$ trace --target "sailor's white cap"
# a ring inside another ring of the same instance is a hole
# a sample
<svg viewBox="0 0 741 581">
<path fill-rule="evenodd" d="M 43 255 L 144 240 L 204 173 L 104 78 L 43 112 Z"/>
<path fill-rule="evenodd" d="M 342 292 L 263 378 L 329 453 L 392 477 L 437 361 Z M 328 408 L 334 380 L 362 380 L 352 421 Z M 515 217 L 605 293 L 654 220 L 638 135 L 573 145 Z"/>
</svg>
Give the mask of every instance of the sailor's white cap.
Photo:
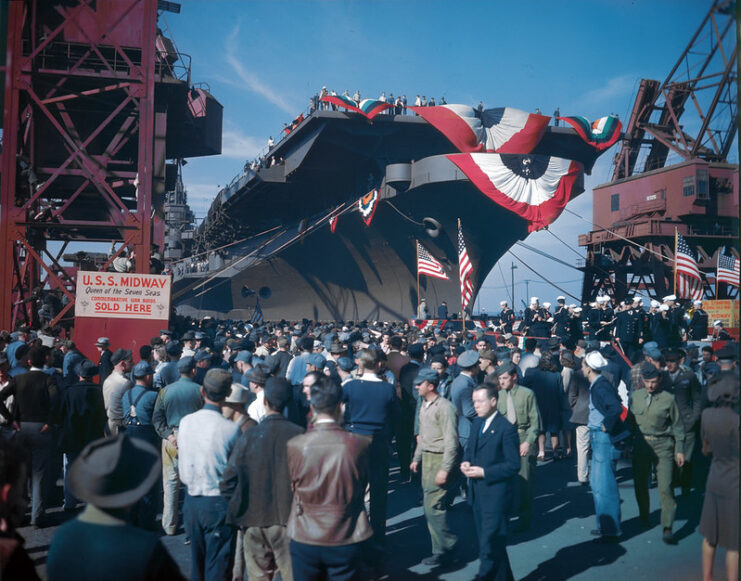
<svg viewBox="0 0 741 581">
<path fill-rule="evenodd" d="M 695 300 L 694 302 L 693 300 L 693 305 L 698 306 L 696 305 L 701 305 L 703 304 L 702 300 Z"/>
<path fill-rule="evenodd" d="M 502 300 L 504 301 L 500 301 L 500 306 L 507 306 L 508 302 L 507 304 L 507 301 Z"/>
<path fill-rule="evenodd" d="M 661 305 L 660 304 L 657 300 L 653 299 L 652 299 L 650 303 L 650 306 L 653 308 L 657 308 Z"/>
<path fill-rule="evenodd" d="M 566 300 L 564 296 L 561 295 L 556 298 L 557 302 L 565 302 L 565 300 Z"/>
<path fill-rule="evenodd" d="M 663 301 L 665 302 L 672 301 L 676 301 L 677 299 L 676 295 L 672 294 L 671 294 L 664 297 L 663 296 Z"/>
<path fill-rule="evenodd" d="M 551 303 L 549 302 L 545 302 L 543 305 L 543 306 L 545 309 L 549 309 L 551 307 Z"/>
<path fill-rule="evenodd" d="M 539 298 L 537 297 L 531 297 L 530 302 L 530 304 L 534 304 L 539 302 Z"/>
<path fill-rule="evenodd" d="M 659 306 L 659 310 L 662 311 L 668 311 L 669 309 L 668 305 L 664 304 L 662 304 Z"/>
<path fill-rule="evenodd" d="M 713 324 L 713 326 L 722 326 L 722 320 L 715 320 Z"/>
<path fill-rule="evenodd" d="M 598 370 L 602 369 L 607 366 L 608 362 L 600 352 L 595 350 L 596 351 L 592 351 L 586 355 L 584 360 L 587 365 L 594 370 Z"/>
</svg>

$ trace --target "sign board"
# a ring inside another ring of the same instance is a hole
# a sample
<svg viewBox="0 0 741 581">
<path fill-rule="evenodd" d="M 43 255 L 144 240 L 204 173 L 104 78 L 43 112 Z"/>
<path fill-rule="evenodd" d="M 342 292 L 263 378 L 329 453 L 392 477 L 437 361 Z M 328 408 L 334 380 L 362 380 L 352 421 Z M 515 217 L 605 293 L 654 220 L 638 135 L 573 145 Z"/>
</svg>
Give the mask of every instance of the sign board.
<svg viewBox="0 0 741 581">
<path fill-rule="evenodd" d="M 156 275 L 108 272 L 94 272 L 78 271 L 75 306 L 75 317 L 118 319 L 168 320 L 170 310 L 171 278 L 167 275 Z"/>
<path fill-rule="evenodd" d="M 734 300 L 707 300 L 702 302 L 704 310 L 707 311 L 709 319 L 709 325 L 712 326 L 713 321 L 720 319 L 725 327 L 730 329 L 739 327 L 739 310 L 738 301 Z"/>
</svg>

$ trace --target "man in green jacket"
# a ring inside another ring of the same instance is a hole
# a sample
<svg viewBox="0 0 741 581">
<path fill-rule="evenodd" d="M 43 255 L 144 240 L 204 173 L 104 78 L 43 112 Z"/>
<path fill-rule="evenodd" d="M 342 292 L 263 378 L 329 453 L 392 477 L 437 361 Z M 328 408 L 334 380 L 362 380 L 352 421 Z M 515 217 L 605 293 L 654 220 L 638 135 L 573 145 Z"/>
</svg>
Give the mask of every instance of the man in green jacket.
<svg viewBox="0 0 741 581">
<path fill-rule="evenodd" d="M 684 447 L 685 432 L 683 423 L 674 396 L 661 388 L 661 380 L 659 372 L 654 365 L 644 363 L 640 370 L 645 389 L 632 392 L 630 407 L 638 427 L 633 454 L 633 464 L 635 491 L 641 522 L 646 526 L 649 521 L 649 481 L 651 464 L 656 464 L 657 482 L 661 505 L 661 522 L 663 529 L 663 542 L 674 545 L 675 541 L 672 531 L 676 510 L 676 503 L 671 485 L 674 463 L 681 468 L 685 462 Z"/>
<path fill-rule="evenodd" d="M 505 362 L 497 368 L 496 373 L 499 383 L 500 395 L 497 405 L 497 411 L 517 427 L 520 444 L 521 467 L 519 473 L 519 519 L 517 528 L 519 532 L 529 529 L 532 520 L 533 502 L 533 490 L 537 451 L 536 442 L 540 426 L 540 418 L 534 393 L 533 391 L 516 383 L 517 377 L 515 366 L 512 362 Z"/>
</svg>

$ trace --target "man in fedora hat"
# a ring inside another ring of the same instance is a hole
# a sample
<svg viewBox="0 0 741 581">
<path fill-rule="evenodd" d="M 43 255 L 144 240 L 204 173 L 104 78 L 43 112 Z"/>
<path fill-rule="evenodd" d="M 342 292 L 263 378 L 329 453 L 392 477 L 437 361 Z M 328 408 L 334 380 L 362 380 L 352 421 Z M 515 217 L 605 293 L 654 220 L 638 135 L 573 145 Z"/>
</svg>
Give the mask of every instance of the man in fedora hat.
<svg viewBox="0 0 741 581">
<path fill-rule="evenodd" d="M 209 579 L 226 579 L 232 568 L 235 535 L 232 527 L 226 523 L 227 506 L 221 495 L 219 485 L 227 465 L 228 459 L 239 435 L 239 426 L 222 416 L 222 404 L 231 391 L 232 377 L 229 371 L 221 369 L 210 369 L 204 378 L 201 393 L 205 403 L 202 409 L 182 418 L 178 433 L 179 475 L 187 490 L 184 508 L 186 534 L 191 539 L 192 580 Z"/>
<path fill-rule="evenodd" d="M 161 468 L 158 451 L 146 441 L 121 434 L 112 438 L 95 440 L 86 446 L 71 466 L 69 478 L 71 493 L 88 504 L 82 514 L 60 527 L 52 540 L 46 563 L 46 572 L 50 581 L 102 578 L 129 579 L 184 579 L 177 565 L 154 533 L 137 528 L 128 522 L 129 512 L 139 499 L 147 493 L 158 479 Z"/>
<path fill-rule="evenodd" d="M 63 391 L 59 407 L 58 422 L 60 426 L 58 445 L 66 457 L 65 467 L 64 510 L 72 510 L 77 506 L 77 501 L 69 490 L 69 467 L 87 444 L 105 435 L 106 415 L 102 392 L 100 386 L 92 382 L 93 377 L 99 372 L 99 368 L 94 365 L 92 361 L 85 359 L 78 364 L 75 372 L 79 378 L 79 382 L 75 383 Z"/>
</svg>

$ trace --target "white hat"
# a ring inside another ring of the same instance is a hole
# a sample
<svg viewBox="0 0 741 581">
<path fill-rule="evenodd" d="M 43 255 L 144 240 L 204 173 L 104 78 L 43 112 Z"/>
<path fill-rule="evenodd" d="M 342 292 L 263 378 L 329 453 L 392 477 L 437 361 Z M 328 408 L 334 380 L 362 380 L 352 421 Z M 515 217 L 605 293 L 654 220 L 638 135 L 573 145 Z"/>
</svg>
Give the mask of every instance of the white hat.
<svg viewBox="0 0 741 581">
<path fill-rule="evenodd" d="M 530 302 L 530 304 L 534 304 L 539 302 L 539 298 L 537 297 L 531 297 Z"/>
<path fill-rule="evenodd" d="M 713 324 L 713 326 L 722 326 L 722 320 L 715 320 Z"/>
<path fill-rule="evenodd" d="M 693 300 L 693 305 L 698 306 L 696 305 L 701 305 L 703 304 L 702 300 L 695 300 L 694 302 Z"/>
<path fill-rule="evenodd" d="M 507 306 L 507 301 L 500 301 L 500 306 Z"/>
<path fill-rule="evenodd" d="M 678 300 L 677 299 L 676 295 L 672 294 L 670 295 L 664 296 L 662 300 L 665 302 L 674 301 Z"/>
<path fill-rule="evenodd" d="M 551 307 L 551 303 L 549 302 L 545 302 L 543 305 L 543 306 L 545 309 L 549 309 Z"/>
<path fill-rule="evenodd" d="M 248 397 L 250 390 L 243 385 L 239 383 L 232 383 L 231 387 L 231 391 L 229 395 L 225 400 L 226 403 L 244 404 L 247 403 Z"/>
<path fill-rule="evenodd" d="M 580 307 L 575 307 L 574 310 L 574 312 L 578 313 L 582 312 L 583 309 Z"/>
<path fill-rule="evenodd" d="M 608 297 L 604 296 L 598 296 L 596 299 L 597 303 L 603 303 L 608 301 L 609 299 Z"/>
<path fill-rule="evenodd" d="M 668 311 L 669 309 L 668 305 L 664 304 L 662 304 L 659 306 L 659 310 L 662 311 Z"/>
<path fill-rule="evenodd" d="M 653 308 L 657 308 L 661 305 L 660 304 L 657 300 L 653 299 L 652 299 L 650 303 L 650 306 Z"/>
<path fill-rule="evenodd" d="M 621 307 L 625 307 L 626 306 L 626 302 L 625 301 L 621 301 L 620 304 Z"/>
<path fill-rule="evenodd" d="M 607 361 L 602 355 L 599 351 L 592 351 L 586 355 L 584 361 L 590 368 L 594 370 L 598 370 L 602 369 L 608 365 Z"/>
<path fill-rule="evenodd" d="M 556 302 L 565 302 L 565 297 L 563 296 L 558 296 L 556 300 L 558 301 Z"/>
<path fill-rule="evenodd" d="M 643 303 L 643 299 L 640 297 L 634 297 L 632 301 L 634 305 L 636 303 L 642 304 Z"/>
</svg>

